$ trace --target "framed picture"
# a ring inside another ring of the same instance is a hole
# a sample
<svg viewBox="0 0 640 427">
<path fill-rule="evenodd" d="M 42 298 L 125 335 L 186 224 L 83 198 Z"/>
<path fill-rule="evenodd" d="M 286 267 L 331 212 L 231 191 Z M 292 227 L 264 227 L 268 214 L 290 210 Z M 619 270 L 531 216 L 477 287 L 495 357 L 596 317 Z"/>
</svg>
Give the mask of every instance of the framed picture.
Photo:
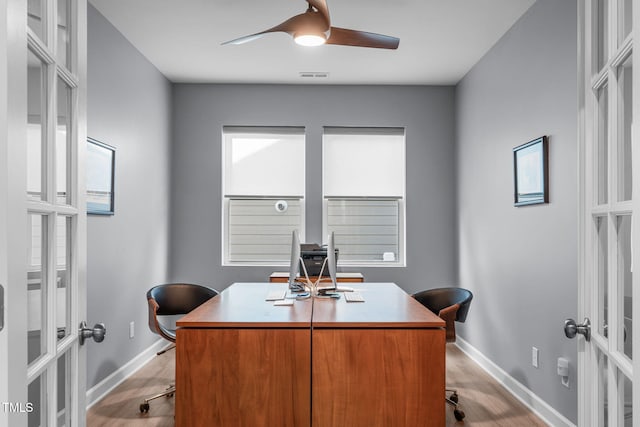
<svg viewBox="0 0 640 427">
<path fill-rule="evenodd" d="M 86 162 L 87 194 L 87 213 L 97 215 L 114 215 L 114 182 L 115 160 L 115 148 L 94 139 L 88 138 Z"/>
<path fill-rule="evenodd" d="M 527 143 L 514 148 L 513 151 L 514 173 L 514 206 L 520 206 L 545 203 L 549 202 L 548 189 L 548 140 L 547 136 L 542 136 Z"/>
</svg>

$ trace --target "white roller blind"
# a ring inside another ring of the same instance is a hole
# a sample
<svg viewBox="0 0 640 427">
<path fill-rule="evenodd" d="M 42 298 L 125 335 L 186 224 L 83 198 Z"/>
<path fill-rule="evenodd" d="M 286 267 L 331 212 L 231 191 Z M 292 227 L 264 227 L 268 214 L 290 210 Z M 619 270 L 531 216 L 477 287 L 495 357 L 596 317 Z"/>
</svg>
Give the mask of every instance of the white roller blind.
<svg viewBox="0 0 640 427">
<path fill-rule="evenodd" d="M 277 211 L 274 206 L 277 200 L 271 199 L 229 199 L 228 262 L 277 263 L 286 263 L 290 260 L 291 240 L 292 230 L 300 231 L 302 227 L 302 202 L 298 199 L 280 199 L 287 202 L 287 209 L 283 211 Z"/>
<path fill-rule="evenodd" d="M 224 127 L 224 141 L 223 165 L 224 173 L 224 196 L 240 195 L 245 196 L 304 196 L 305 182 L 304 170 L 305 162 L 305 145 L 304 128 L 250 128 Z"/>
<path fill-rule="evenodd" d="M 375 262 L 395 262 L 399 259 L 400 247 L 400 202 L 396 200 L 352 199 L 341 200 L 331 199 L 327 201 L 327 225 L 328 233 L 335 233 L 335 245 L 339 250 L 339 261 L 343 264 L 358 262 L 362 263 Z M 386 253 L 388 260 L 384 259 Z"/>
<path fill-rule="evenodd" d="M 399 128 L 325 128 L 323 139 L 323 191 L 325 197 L 388 197 L 403 198 L 405 193 L 405 143 L 404 130 Z"/>
</svg>

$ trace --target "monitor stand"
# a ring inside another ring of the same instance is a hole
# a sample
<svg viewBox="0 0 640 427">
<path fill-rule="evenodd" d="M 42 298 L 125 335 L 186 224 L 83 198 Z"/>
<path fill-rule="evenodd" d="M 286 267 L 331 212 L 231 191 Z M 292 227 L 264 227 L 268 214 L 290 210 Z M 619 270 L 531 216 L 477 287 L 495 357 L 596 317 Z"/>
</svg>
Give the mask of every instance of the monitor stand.
<svg viewBox="0 0 640 427">
<path fill-rule="evenodd" d="M 353 288 L 344 286 L 339 286 L 336 279 L 335 283 L 329 275 L 329 279 L 332 281 L 326 286 L 319 286 L 319 284 L 323 279 L 322 275 L 327 264 L 327 259 L 326 257 L 321 267 L 320 273 L 316 281 L 315 286 L 318 294 L 322 295 L 323 293 L 330 292 L 353 292 L 354 290 Z"/>
</svg>

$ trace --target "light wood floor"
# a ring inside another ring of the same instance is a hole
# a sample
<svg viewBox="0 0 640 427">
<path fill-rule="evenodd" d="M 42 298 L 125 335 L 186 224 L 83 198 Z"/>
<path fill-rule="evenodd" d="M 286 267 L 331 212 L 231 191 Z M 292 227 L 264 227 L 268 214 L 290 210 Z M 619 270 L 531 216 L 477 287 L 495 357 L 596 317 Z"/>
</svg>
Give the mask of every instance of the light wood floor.
<svg viewBox="0 0 640 427">
<path fill-rule="evenodd" d="M 481 427 L 506 426 L 513 427 L 547 426 L 480 368 L 455 346 L 450 344 L 447 348 L 447 386 L 456 388 L 460 397 L 459 408 L 467 414 L 463 422 L 456 422 L 451 406 L 446 408 L 447 417 L 446 426 L 466 426 Z M 174 427 L 174 398 L 162 398 L 152 401 L 150 411 L 142 415 L 139 411 L 139 406 L 143 399 L 164 389 L 174 379 L 174 365 L 175 351 L 171 350 L 163 355 L 157 357 L 116 388 L 87 412 L 87 427 L 108 426 L 118 427 L 125 426 L 138 427 L 159 426 Z"/>
</svg>

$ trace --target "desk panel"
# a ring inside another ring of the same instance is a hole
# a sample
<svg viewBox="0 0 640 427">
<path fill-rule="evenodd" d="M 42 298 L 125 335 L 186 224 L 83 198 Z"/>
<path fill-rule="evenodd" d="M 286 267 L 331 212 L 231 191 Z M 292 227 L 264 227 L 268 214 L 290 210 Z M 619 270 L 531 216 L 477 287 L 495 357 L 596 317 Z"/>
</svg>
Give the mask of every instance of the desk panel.
<svg viewBox="0 0 640 427">
<path fill-rule="evenodd" d="M 406 427 L 425 426 L 442 427 L 445 423 L 445 404 L 444 399 L 445 377 L 445 332 L 439 329 L 328 329 L 314 329 L 312 340 L 312 426 L 317 427 L 346 426 L 355 427 Z"/>
<path fill-rule="evenodd" d="M 176 345 L 176 397 L 175 414 L 176 426 L 184 427 L 199 426 L 236 426 L 241 427 L 310 426 L 311 377 L 310 366 L 310 329 L 292 329 L 278 328 L 266 329 L 186 328 L 178 330 Z"/>
</svg>

